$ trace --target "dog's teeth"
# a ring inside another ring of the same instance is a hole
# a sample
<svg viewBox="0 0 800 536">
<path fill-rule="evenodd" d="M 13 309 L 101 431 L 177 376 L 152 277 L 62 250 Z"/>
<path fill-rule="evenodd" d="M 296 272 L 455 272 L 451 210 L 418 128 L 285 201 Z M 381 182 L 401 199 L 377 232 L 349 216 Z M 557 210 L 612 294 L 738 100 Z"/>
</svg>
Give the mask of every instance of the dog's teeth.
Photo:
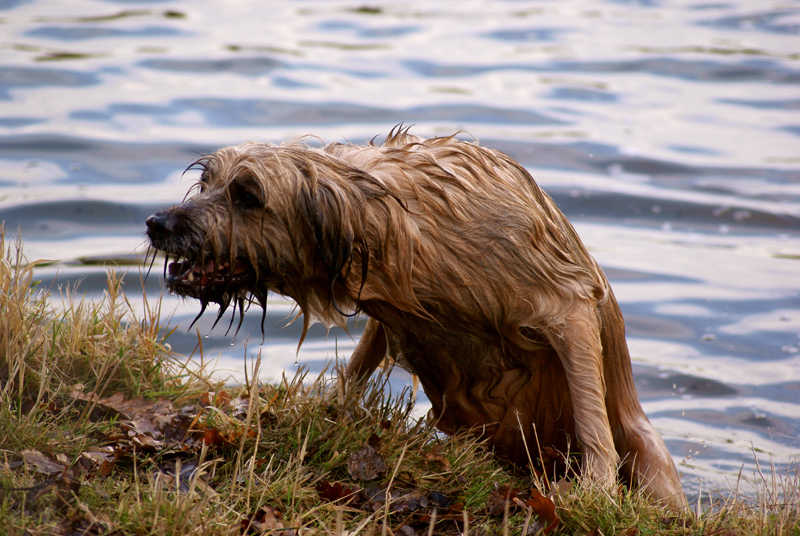
<svg viewBox="0 0 800 536">
<path fill-rule="evenodd" d="M 189 271 L 186 277 L 187 282 L 191 282 L 190 283 L 194 281 L 194 273 L 191 271 Z"/>
</svg>

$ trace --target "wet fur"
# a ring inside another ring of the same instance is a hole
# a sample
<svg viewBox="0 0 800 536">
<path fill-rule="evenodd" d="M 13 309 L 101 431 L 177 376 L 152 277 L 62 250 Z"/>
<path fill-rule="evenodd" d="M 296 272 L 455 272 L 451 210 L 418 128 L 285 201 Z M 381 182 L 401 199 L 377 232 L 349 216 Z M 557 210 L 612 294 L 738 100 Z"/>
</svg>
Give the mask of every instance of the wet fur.
<svg viewBox="0 0 800 536">
<path fill-rule="evenodd" d="M 292 297 L 303 311 L 303 337 L 311 320 L 344 327 L 348 316 L 360 311 L 370 319 L 346 369 L 349 381 L 356 382 L 370 375 L 387 354 L 418 376 L 431 403 L 438 428 L 450 434 L 468 427 L 485 436 L 498 454 L 522 465 L 537 457 L 537 445 L 563 451 L 577 448 L 583 453 L 582 474 L 605 485 L 612 485 L 618 465 L 623 478 L 672 506 L 686 506 L 677 472 L 663 442 L 646 417 L 637 399 L 620 310 L 604 275 L 562 213 L 522 167 L 506 154 L 449 137 L 423 140 L 398 129 L 381 145 L 330 144 L 318 149 L 296 141 L 282 145 L 254 143 L 225 148 L 199 161 L 204 169 L 199 192 L 181 204 L 154 215 L 169 220 L 169 232 L 150 237 L 155 248 L 200 262 L 213 258 L 217 266 L 246 258 L 253 270 L 248 283 L 199 290 L 193 295 L 203 302 L 238 303 L 242 309 L 247 299 L 265 303 L 268 290 Z"/>
</svg>

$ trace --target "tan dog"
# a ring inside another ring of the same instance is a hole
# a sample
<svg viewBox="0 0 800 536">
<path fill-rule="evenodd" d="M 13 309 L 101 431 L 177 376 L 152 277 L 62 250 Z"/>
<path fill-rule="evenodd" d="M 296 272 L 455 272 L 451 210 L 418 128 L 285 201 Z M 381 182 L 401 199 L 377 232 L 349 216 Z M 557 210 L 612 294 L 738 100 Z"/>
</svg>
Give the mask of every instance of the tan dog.
<svg viewBox="0 0 800 536">
<path fill-rule="evenodd" d="M 269 290 L 293 298 L 304 313 L 302 342 L 311 319 L 344 327 L 348 315 L 361 311 L 370 318 L 346 370 L 353 382 L 369 376 L 387 354 L 418 376 L 432 405 L 438 428 L 447 433 L 470 428 L 485 436 L 498 454 L 522 465 L 536 457 L 537 445 L 565 452 L 577 446 L 582 453 L 582 474 L 606 486 L 613 485 L 618 464 L 623 478 L 672 506 L 686 506 L 676 469 L 662 440 L 638 404 L 620 310 L 603 272 L 589 255 L 569 222 L 523 167 L 505 154 L 449 137 L 422 140 L 397 129 L 382 146 L 332 144 L 316 150 L 298 142 L 278 145 L 252 143 L 221 149 L 197 162 L 204 169 L 197 193 L 182 204 L 153 214 L 146 222 L 152 246 L 174 260 L 169 266 L 167 286 L 177 293 L 221 305 L 220 315 L 232 303 L 240 308 L 253 299 L 264 306 Z"/>
</svg>

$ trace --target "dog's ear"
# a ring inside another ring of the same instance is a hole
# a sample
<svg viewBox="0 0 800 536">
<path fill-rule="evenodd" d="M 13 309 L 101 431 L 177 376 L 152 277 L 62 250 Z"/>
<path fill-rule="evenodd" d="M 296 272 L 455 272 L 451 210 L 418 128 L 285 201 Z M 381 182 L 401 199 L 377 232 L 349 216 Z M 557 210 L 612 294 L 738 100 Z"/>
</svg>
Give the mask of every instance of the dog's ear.
<svg viewBox="0 0 800 536">
<path fill-rule="evenodd" d="M 326 274 L 331 291 L 337 279 L 352 259 L 357 230 L 361 225 L 360 219 L 363 215 L 360 209 L 363 203 L 343 186 L 324 179 L 319 178 L 301 192 L 301 215 L 313 237 L 314 249 L 317 262 L 321 264 Z"/>
</svg>

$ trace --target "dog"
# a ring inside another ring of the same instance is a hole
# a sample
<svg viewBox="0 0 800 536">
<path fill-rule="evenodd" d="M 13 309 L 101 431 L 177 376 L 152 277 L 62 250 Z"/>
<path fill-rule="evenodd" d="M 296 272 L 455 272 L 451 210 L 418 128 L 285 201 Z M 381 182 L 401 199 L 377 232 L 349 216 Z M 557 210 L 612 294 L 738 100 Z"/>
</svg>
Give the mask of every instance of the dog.
<svg viewBox="0 0 800 536">
<path fill-rule="evenodd" d="M 146 220 L 150 246 L 167 257 L 166 284 L 172 292 L 200 300 L 203 312 L 212 301 L 220 305 L 220 316 L 232 304 L 243 315 L 246 304 L 258 302 L 264 309 L 269 291 L 293 298 L 303 313 L 302 342 L 311 321 L 345 327 L 348 317 L 361 313 L 367 317 L 366 327 L 345 369 L 348 383 L 356 385 L 370 375 L 387 355 L 417 376 L 430 401 L 437 428 L 449 434 L 468 429 L 482 435 L 500 457 L 526 466 L 544 446 L 561 453 L 576 448 L 581 452 L 581 476 L 613 488 L 618 470 L 622 479 L 670 507 L 687 507 L 676 469 L 664 443 L 643 412 L 636 393 L 621 312 L 604 273 L 588 253 L 571 224 L 522 166 L 505 154 L 452 136 L 422 139 L 396 127 L 382 144 L 355 145 L 335 143 L 314 149 L 300 139 L 280 145 L 251 142 L 219 150 L 195 162 L 203 170 L 195 191 L 182 204 L 161 210 Z"/>
</svg>

